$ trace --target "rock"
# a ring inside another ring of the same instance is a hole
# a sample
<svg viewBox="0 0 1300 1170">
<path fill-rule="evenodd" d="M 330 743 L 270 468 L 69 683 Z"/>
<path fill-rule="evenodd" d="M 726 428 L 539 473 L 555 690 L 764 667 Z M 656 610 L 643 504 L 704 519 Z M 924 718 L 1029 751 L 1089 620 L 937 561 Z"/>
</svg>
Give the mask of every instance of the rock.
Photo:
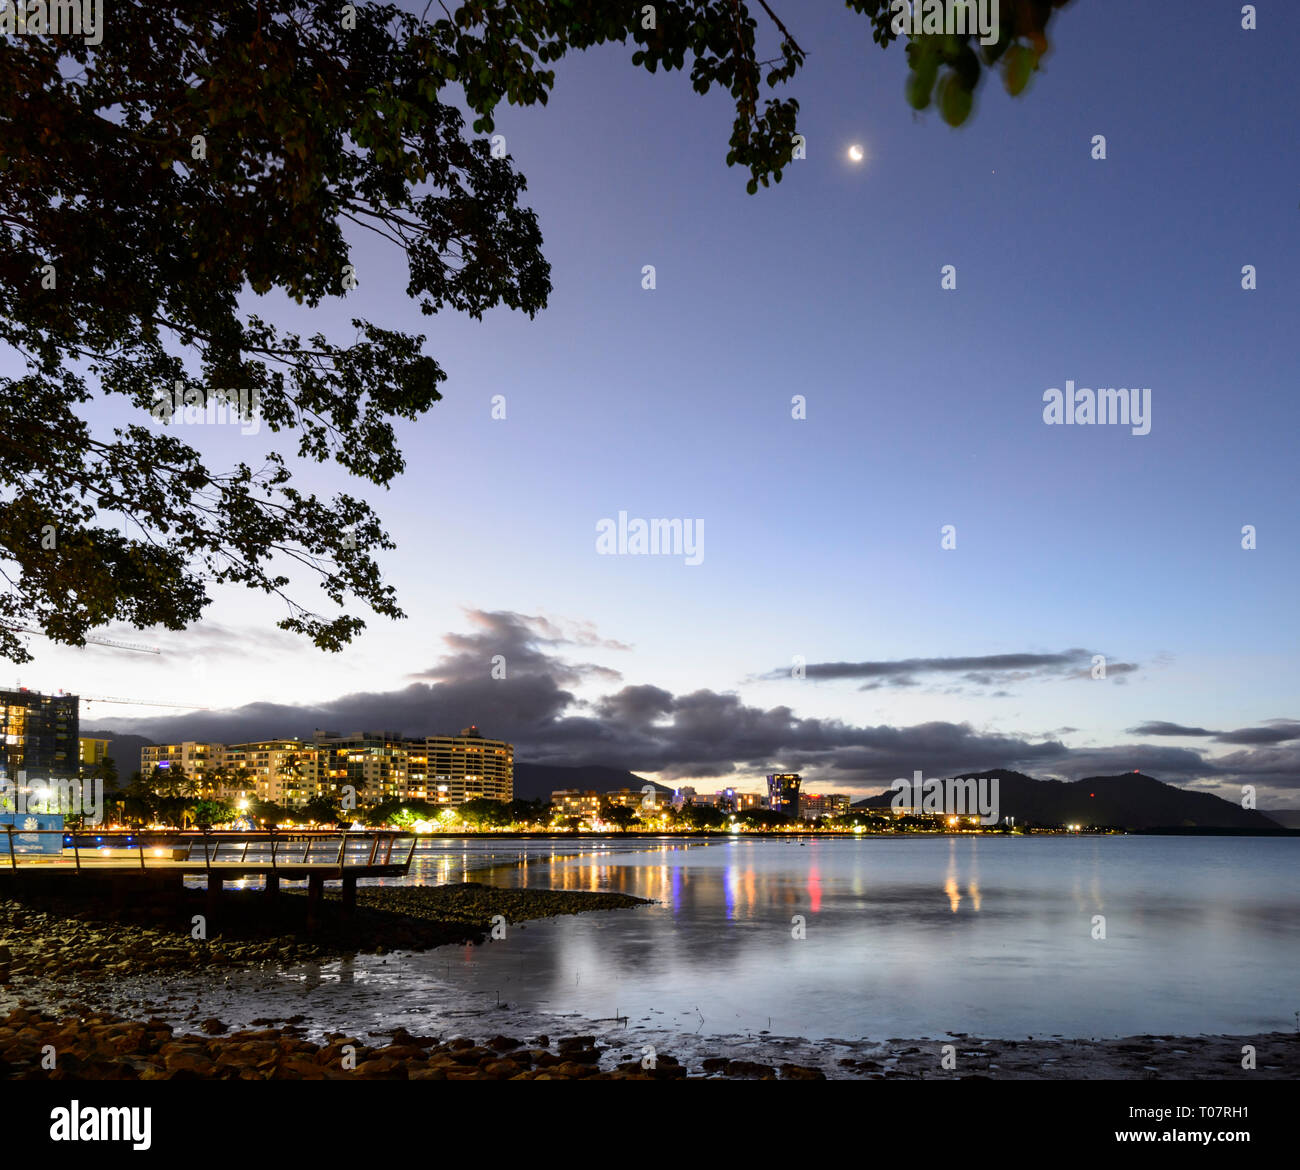
<svg viewBox="0 0 1300 1170">
<path fill-rule="evenodd" d="M 827 1080 L 826 1076 L 821 1070 L 793 1064 L 782 1064 L 780 1069 L 782 1080 Z"/>
<path fill-rule="evenodd" d="M 587 1064 L 597 1064 L 601 1056 L 601 1050 L 595 1047 L 584 1049 L 574 1049 L 562 1050 L 561 1059 Z"/>
<path fill-rule="evenodd" d="M 215 1017 L 209 1017 L 202 1022 L 201 1027 L 204 1032 L 210 1035 L 219 1035 L 229 1031 L 228 1026 Z"/>
<path fill-rule="evenodd" d="M 406 1066 L 401 1062 L 390 1057 L 374 1058 L 358 1064 L 354 1074 L 361 1078 L 406 1079 L 407 1073 Z"/>
<path fill-rule="evenodd" d="M 497 1059 L 497 1054 L 489 1048 L 471 1047 L 456 1050 L 452 1055 L 455 1062 L 460 1065 L 479 1065 L 486 1059 Z"/>
<path fill-rule="evenodd" d="M 181 1050 L 168 1053 L 164 1059 L 164 1066 L 168 1073 L 174 1076 L 185 1074 L 196 1077 L 208 1078 L 213 1074 L 214 1064 L 203 1055 L 192 1051 Z"/>
<path fill-rule="evenodd" d="M 376 1050 L 375 1055 L 377 1057 L 403 1061 L 424 1061 L 427 1055 L 424 1048 L 412 1044 L 394 1045 Z"/>
</svg>

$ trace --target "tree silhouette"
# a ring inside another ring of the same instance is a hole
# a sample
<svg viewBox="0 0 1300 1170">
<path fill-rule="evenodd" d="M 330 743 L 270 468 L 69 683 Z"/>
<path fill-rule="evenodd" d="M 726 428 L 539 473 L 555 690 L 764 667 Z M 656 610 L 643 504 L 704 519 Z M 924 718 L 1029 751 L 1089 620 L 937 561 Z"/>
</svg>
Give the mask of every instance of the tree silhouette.
<svg viewBox="0 0 1300 1170">
<path fill-rule="evenodd" d="M 8 38 L 0 55 L 0 337 L 26 364 L 22 376 L 0 378 L 0 541 L 0 656 L 29 662 L 19 626 L 73 646 L 108 622 L 182 630 L 207 608 L 210 586 L 235 583 L 282 598 L 288 613 L 277 625 L 337 651 L 366 624 L 351 612 L 326 617 L 290 596 L 291 571 L 314 576 L 332 606 L 359 602 L 386 618 L 404 616 L 372 553 L 395 547 L 368 503 L 343 492 L 325 501 L 294 486 L 282 447 L 223 471 L 209 468 L 173 425 L 174 410 L 234 409 L 239 422 L 265 424 L 299 458 L 336 463 L 365 484 L 387 486 L 405 467 L 393 423 L 422 417 L 439 399 L 445 372 L 416 337 L 352 316 L 350 340 L 282 331 L 240 303 L 276 291 L 311 309 L 373 280 L 343 231 L 381 238 L 405 253 L 409 295 L 426 315 L 449 309 L 478 318 L 497 305 L 533 314 L 545 307 L 552 286 L 535 213 L 519 204 L 526 180 L 488 139 L 498 103 L 546 104 L 561 57 L 606 42 L 635 45 L 631 63 L 650 72 L 688 69 L 695 91 L 725 90 L 736 109 L 725 162 L 749 170 L 748 190 L 777 181 L 797 154 L 797 99 L 772 95 L 805 65 L 804 49 L 767 0 L 674 0 L 656 5 L 595 0 L 471 0 L 433 22 L 389 4 L 340 5 L 336 0 L 226 0 L 162 7 L 144 0 L 114 0 L 109 35 L 92 47 L 76 36 Z M 1059 0 L 1003 0 L 999 42 L 976 51 L 970 35 L 908 38 L 909 100 L 922 108 L 935 90 L 948 121 L 963 121 L 986 68 L 997 65 L 1017 93 L 1046 47 L 1044 28 Z M 848 0 L 883 47 L 898 39 L 887 0 Z M 112 403 L 112 434 L 90 428 L 79 408 L 99 396 Z M 760 55 L 759 35 L 775 40 L 775 56 Z"/>
</svg>

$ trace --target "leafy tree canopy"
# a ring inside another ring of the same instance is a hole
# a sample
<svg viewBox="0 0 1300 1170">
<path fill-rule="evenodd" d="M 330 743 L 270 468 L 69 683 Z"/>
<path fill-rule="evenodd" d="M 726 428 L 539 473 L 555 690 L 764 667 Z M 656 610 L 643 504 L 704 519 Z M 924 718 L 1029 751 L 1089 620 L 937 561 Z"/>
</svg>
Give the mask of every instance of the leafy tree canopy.
<svg viewBox="0 0 1300 1170">
<path fill-rule="evenodd" d="M 378 236 L 406 253 L 409 295 L 427 315 L 450 309 L 478 317 L 498 305 L 536 315 L 552 289 L 536 215 L 520 203 L 526 180 L 488 142 L 498 104 L 546 104 L 561 57 L 605 42 L 633 46 L 632 63 L 651 72 L 688 69 L 696 92 L 727 91 L 736 109 L 725 161 L 749 171 L 748 190 L 780 180 L 795 151 L 797 99 L 775 95 L 806 62 L 795 33 L 765 0 L 565 0 L 470 0 L 432 21 L 389 4 L 342 4 L 335 0 L 211 0 L 170 4 L 113 0 L 100 45 L 75 36 L 11 36 L 0 42 L 0 342 L 20 356 L 20 374 L 0 377 L 0 656 L 27 662 L 22 629 L 80 646 L 87 631 L 114 622 L 181 630 L 203 613 L 215 585 L 238 584 L 283 598 L 288 614 L 277 624 L 336 651 L 365 627 L 353 604 L 391 618 L 404 616 L 373 555 L 394 545 L 368 503 L 345 492 L 323 500 L 294 486 L 288 457 L 338 465 L 367 485 L 386 486 L 405 469 L 393 424 L 422 416 L 438 401 L 446 373 L 415 337 L 353 315 L 351 338 L 283 331 L 255 311 L 256 298 L 276 291 L 309 308 L 364 287 L 354 245 Z M 937 94 L 945 118 L 959 124 L 986 69 L 1001 67 L 1008 89 L 1018 93 L 1037 64 L 1056 0 L 1003 0 L 999 42 L 980 47 L 972 36 L 908 36 L 909 100 L 921 109 Z M 261 458 L 215 470 L 170 426 L 177 387 L 187 410 L 233 409 L 284 439 Z M 848 0 L 883 47 L 899 37 L 888 0 Z M 291 572 L 314 575 L 334 612 L 318 614 L 290 596 Z M 98 397 L 112 404 L 112 431 L 88 425 L 83 406 Z"/>
</svg>

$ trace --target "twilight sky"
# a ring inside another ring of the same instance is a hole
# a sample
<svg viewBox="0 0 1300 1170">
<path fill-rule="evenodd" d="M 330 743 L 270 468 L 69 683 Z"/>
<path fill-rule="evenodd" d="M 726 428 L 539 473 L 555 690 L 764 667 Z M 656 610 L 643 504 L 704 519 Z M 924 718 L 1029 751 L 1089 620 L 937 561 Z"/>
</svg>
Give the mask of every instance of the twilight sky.
<svg viewBox="0 0 1300 1170">
<path fill-rule="evenodd" d="M 731 111 L 725 96 L 698 97 L 684 74 L 644 75 L 621 46 L 563 59 L 548 107 L 501 110 L 498 123 L 540 219 L 555 290 L 544 314 L 423 318 L 405 296 L 404 258 L 357 238 L 358 290 L 310 312 L 276 297 L 247 299 L 280 325 L 344 336 L 356 308 L 378 325 L 421 332 L 449 375 L 442 404 L 400 432 L 409 468 L 392 490 L 368 494 L 400 547 L 380 560 L 410 618 L 374 621 L 353 649 L 328 656 L 275 629 L 280 603 L 232 589 L 187 634 L 103 632 L 163 647 L 163 656 L 31 642 L 38 661 L 10 671 L 26 687 L 203 704 L 210 712 L 83 704 L 83 724 L 171 739 L 308 735 L 315 726 L 445 732 L 469 723 L 516 742 L 523 761 L 614 764 L 666 779 L 718 777 L 747 788 L 772 768 L 803 770 L 813 791 L 876 792 L 896 776 L 1000 766 L 1067 778 L 1133 769 L 1237 799 L 1241 782 L 1259 785 L 1261 807 L 1300 806 L 1300 737 L 1295 356 L 1300 178 L 1294 118 L 1300 8 L 1260 3 L 1258 32 L 1241 31 L 1239 4 L 1113 5 L 1077 0 L 1052 21 L 1054 52 L 1020 100 L 986 85 L 971 123 L 958 131 L 904 103 L 904 52 L 873 45 L 868 22 L 839 6 L 773 4 L 810 55 L 795 84 L 808 151 L 777 186 L 747 197 L 742 172 L 724 166 Z M 1045 425 L 1042 394 L 1070 380 L 1087 387 L 1151 387 L 1151 428 Z M 703 520 L 703 558 L 597 554 L 597 522 L 627 516 Z M 192 426 L 184 437 L 219 463 L 258 460 L 273 436 Z M 322 492 L 360 489 L 340 469 L 302 466 L 302 483 Z M 309 605 L 325 604 L 305 577 L 295 591 Z M 1258 290 L 1242 290 L 1244 264 L 1258 266 Z M 942 266 L 956 266 L 957 290 L 940 289 Z M 1107 136 L 1107 160 L 1091 158 L 1093 135 Z M 1242 549 L 1242 526 L 1255 525 L 1257 549 Z M 792 395 L 806 397 L 806 419 L 792 419 Z M 1107 678 L 1092 678 L 1093 655 L 1107 657 Z M 656 289 L 642 289 L 642 266 L 655 265 Z M 956 548 L 941 548 L 942 526 L 955 525 Z M 506 419 L 492 418 L 492 396 L 505 395 Z"/>
</svg>

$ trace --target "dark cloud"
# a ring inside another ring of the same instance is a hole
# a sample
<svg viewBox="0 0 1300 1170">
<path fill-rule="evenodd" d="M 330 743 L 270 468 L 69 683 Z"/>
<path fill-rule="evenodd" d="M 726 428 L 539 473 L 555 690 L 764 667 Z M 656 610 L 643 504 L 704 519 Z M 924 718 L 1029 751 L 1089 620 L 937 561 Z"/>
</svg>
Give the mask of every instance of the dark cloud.
<svg viewBox="0 0 1300 1170">
<path fill-rule="evenodd" d="M 1060 739 L 1067 727 L 1047 737 L 979 730 L 966 723 L 934 721 L 907 726 L 865 725 L 796 714 L 791 708 L 751 706 L 735 694 L 702 689 L 680 695 L 649 684 L 624 685 L 590 700 L 579 699 L 573 688 L 580 682 L 618 678 L 617 671 L 563 660 L 555 647 L 599 645 L 592 631 L 587 641 L 549 620 L 508 612 L 470 611 L 471 631 L 445 637 L 448 653 L 405 688 L 389 691 L 358 691 L 313 707 L 260 702 L 235 709 L 134 721 L 127 730 L 165 742 L 192 739 L 232 742 L 297 735 L 307 739 L 316 727 L 345 732 L 386 729 L 412 735 L 446 733 L 474 723 L 486 734 L 514 742 L 519 760 L 548 764 L 600 764 L 677 778 L 727 777 L 753 786 L 767 772 L 792 769 L 851 793 L 876 790 L 919 769 L 929 776 L 1000 767 L 1064 779 L 1137 770 L 1175 783 L 1209 782 L 1223 787 L 1248 776 L 1253 784 L 1300 788 L 1300 746 L 1239 752 L 1214 760 L 1195 750 L 1152 744 L 1069 748 Z M 1277 720 L 1266 728 L 1278 741 L 1300 737 L 1300 723 Z M 1026 656 L 1002 656 L 995 661 L 1023 669 Z M 493 657 L 504 658 L 505 678 L 493 678 Z M 1164 735 L 1173 724 L 1146 724 L 1147 734 Z"/>
<path fill-rule="evenodd" d="M 1160 721 L 1149 721 L 1127 730 L 1128 734 L 1179 737 L 1208 737 L 1218 735 L 1216 731 L 1198 727 L 1190 727 L 1170 722 Z"/>
<path fill-rule="evenodd" d="M 978 656 L 921 658 L 857 662 L 828 662 L 808 664 L 804 667 L 805 678 L 816 680 L 864 680 L 859 689 L 865 691 L 919 685 L 918 675 L 955 676 L 960 683 L 979 687 L 1002 686 L 1038 678 L 1060 679 L 1091 678 L 1094 652 L 1075 648 L 1056 653 L 1020 653 Z M 1119 676 L 1115 681 L 1123 682 L 1123 676 L 1138 669 L 1137 664 L 1107 661 L 1105 677 Z M 792 677 L 790 668 L 780 668 L 761 675 L 761 679 L 774 680 Z M 951 687 L 943 693 L 961 693 L 961 687 Z M 996 695 L 1010 694 L 1002 689 Z"/>
<path fill-rule="evenodd" d="M 1300 740 L 1300 722 L 1289 720 L 1270 720 L 1266 725 L 1219 733 L 1215 735 L 1216 742 L 1241 745 L 1268 745 Z"/>
</svg>

